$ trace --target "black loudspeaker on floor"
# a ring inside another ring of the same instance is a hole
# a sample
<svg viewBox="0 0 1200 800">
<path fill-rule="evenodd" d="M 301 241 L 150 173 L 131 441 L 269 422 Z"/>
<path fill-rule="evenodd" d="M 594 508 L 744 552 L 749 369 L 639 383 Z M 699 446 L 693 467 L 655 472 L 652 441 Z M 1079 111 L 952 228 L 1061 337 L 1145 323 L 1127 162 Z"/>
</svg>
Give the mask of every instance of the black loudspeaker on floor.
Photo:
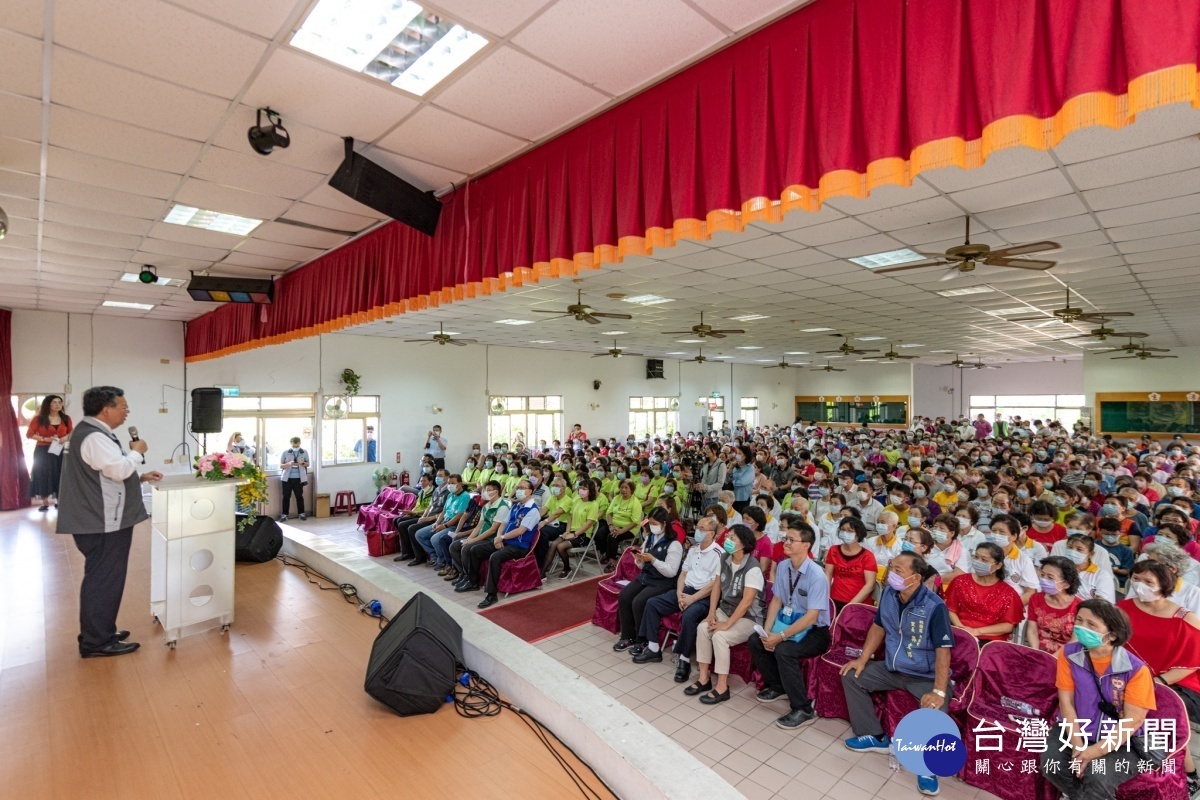
<svg viewBox="0 0 1200 800">
<path fill-rule="evenodd" d="M 463 664 L 461 628 L 437 602 L 424 593 L 417 593 L 377 636 L 369 660 L 364 688 L 368 694 L 402 716 L 432 713 L 438 710 L 453 692 L 459 668 Z"/>
<path fill-rule="evenodd" d="M 283 543 L 283 533 L 276 521 L 268 516 L 258 516 L 253 525 L 248 525 L 236 532 L 235 543 L 235 560 L 239 562 L 263 563 L 272 560 L 278 555 Z M 239 526 L 246 516 L 239 514 L 237 520 Z"/>
</svg>

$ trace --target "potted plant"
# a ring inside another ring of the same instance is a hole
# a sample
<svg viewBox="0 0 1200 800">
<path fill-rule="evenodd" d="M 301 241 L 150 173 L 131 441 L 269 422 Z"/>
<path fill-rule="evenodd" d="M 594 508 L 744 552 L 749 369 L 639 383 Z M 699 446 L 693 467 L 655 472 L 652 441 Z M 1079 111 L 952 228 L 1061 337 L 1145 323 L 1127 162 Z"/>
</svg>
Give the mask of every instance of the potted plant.
<svg viewBox="0 0 1200 800">
<path fill-rule="evenodd" d="M 350 368 L 346 368 L 341 372 L 340 381 L 345 386 L 345 396 L 352 397 L 358 394 L 360 387 L 361 376 L 356 373 Z"/>
</svg>

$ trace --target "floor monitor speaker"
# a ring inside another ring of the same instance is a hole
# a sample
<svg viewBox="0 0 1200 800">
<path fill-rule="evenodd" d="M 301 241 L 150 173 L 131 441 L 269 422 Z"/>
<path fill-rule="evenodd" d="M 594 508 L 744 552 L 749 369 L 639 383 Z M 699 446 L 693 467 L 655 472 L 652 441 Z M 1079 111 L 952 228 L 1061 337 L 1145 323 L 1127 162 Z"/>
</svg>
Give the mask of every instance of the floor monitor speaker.
<svg viewBox="0 0 1200 800">
<path fill-rule="evenodd" d="M 453 692 L 459 670 L 463 662 L 461 628 L 433 598 L 419 592 L 398 612 L 378 635 L 372 648 L 366 675 L 365 689 L 368 694 L 402 716 L 432 713 L 442 706 Z"/>
<path fill-rule="evenodd" d="M 235 537 L 235 561 L 262 563 L 272 560 L 278 555 L 283 543 L 283 533 L 277 522 L 269 516 L 258 516 L 253 524 L 237 529 Z M 237 518 L 239 526 L 247 516 L 239 513 Z"/>
</svg>

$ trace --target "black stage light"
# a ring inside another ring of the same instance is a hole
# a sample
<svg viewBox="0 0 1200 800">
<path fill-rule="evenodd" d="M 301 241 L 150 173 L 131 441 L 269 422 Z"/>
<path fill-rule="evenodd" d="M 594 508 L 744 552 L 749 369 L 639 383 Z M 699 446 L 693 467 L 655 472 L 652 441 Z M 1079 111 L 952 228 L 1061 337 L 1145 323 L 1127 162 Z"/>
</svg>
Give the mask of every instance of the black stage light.
<svg viewBox="0 0 1200 800">
<path fill-rule="evenodd" d="M 144 284 L 156 284 L 158 279 L 155 269 L 148 265 L 144 265 L 138 275 L 138 280 Z"/>
<path fill-rule="evenodd" d="M 248 139 L 251 146 L 258 154 L 269 155 L 276 147 L 287 148 L 290 144 L 290 136 L 281 123 L 280 115 L 268 108 L 258 110 L 257 125 L 248 129 Z M 268 124 L 263 124 L 263 114 L 267 116 Z"/>
</svg>

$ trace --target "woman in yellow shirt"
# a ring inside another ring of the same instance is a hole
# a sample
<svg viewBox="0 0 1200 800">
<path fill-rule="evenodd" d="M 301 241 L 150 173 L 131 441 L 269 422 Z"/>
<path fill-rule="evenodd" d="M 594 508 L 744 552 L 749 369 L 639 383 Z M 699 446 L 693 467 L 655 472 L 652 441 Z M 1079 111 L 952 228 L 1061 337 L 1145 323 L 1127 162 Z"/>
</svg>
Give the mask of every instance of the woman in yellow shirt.
<svg viewBox="0 0 1200 800">
<path fill-rule="evenodd" d="M 600 534 L 597 540 L 597 548 L 603 551 L 602 562 L 605 566 L 605 571 L 610 572 L 614 569 L 617 556 L 617 550 L 621 542 L 634 537 L 640 530 L 640 525 L 644 515 L 641 504 L 634 496 L 634 487 L 631 481 L 626 480 L 620 482 L 619 489 L 620 493 L 609 502 L 605 518 L 605 524 L 600 526 Z"/>
<path fill-rule="evenodd" d="M 585 479 L 580 485 L 572 502 L 565 532 L 556 541 L 551 544 L 542 565 L 542 575 L 544 579 L 557 555 L 564 567 L 558 577 L 565 578 L 571 574 L 569 551 L 574 547 L 585 543 L 595 532 L 599 516 L 596 484 L 590 479 Z"/>
<path fill-rule="evenodd" d="M 468 459 L 461 475 L 463 483 L 468 489 L 473 489 L 480 485 L 479 480 L 480 472 L 477 459 L 473 456 Z"/>
</svg>

